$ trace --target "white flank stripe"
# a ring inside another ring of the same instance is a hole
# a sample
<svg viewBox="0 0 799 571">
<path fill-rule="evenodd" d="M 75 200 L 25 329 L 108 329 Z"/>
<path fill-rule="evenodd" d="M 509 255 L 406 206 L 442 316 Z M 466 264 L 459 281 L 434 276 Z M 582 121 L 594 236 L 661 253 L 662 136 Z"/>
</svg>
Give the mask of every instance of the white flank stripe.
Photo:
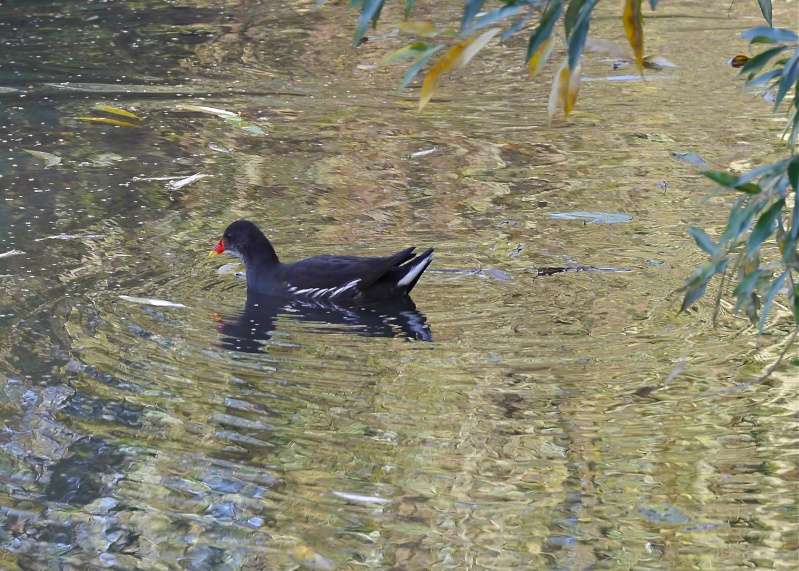
<svg viewBox="0 0 799 571">
<path fill-rule="evenodd" d="M 351 289 L 357 285 L 360 281 L 360 279 L 356 279 L 335 290 L 330 296 L 331 299 Z"/>
<path fill-rule="evenodd" d="M 430 263 L 432 260 L 433 256 L 431 255 L 426 258 L 420 261 L 417 266 L 413 268 L 398 282 L 398 286 L 406 286 L 418 277 Z"/>
</svg>

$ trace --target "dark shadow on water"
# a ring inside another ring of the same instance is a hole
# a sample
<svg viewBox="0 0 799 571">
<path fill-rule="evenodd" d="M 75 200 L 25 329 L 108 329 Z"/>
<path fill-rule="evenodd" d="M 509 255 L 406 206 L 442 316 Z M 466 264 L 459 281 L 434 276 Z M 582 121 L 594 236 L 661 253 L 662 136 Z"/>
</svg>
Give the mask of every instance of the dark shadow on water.
<svg viewBox="0 0 799 571">
<path fill-rule="evenodd" d="M 373 303 L 361 306 L 341 306 L 329 303 L 303 300 L 291 300 L 283 298 L 249 294 L 242 313 L 222 317 L 217 327 L 221 338 L 216 345 L 225 349 L 243 352 L 263 352 L 265 343 L 273 336 L 279 320 L 291 320 L 320 324 L 319 332 L 346 333 L 370 337 L 400 337 L 423 341 L 432 341 L 432 334 L 424 315 L 418 311 L 414 302 L 408 297 L 381 303 Z"/>
</svg>

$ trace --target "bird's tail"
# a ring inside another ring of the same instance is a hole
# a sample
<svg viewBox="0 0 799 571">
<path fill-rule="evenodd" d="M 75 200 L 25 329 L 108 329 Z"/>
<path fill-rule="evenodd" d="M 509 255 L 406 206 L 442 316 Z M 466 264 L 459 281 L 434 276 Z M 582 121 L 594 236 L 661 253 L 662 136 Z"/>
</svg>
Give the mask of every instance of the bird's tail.
<svg viewBox="0 0 799 571">
<path fill-rule="evenodd" d="M 433 248 L 431 248 L 403 265 L 402 267 L 408 269 L 404 276 L 398 282 L 398 286 L 405 288 L 406 295 L 411 291 L 425 270 L 432 261 Z"/>
</svg>

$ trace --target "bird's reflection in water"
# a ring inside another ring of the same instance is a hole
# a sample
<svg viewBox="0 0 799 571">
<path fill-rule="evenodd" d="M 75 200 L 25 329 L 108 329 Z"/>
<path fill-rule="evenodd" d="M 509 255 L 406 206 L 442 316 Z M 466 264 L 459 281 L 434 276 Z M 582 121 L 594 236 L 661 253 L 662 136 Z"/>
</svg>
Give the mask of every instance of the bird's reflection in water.
<svg viewBox="0 0 799 571">
<path fill-rule="evenodd" d="M 335 304 L 252 294 L 248 294 L 243 312 L 237 315 L 222 317 L 217 328 L 220 334 L 219 347 L 240 352 L 262 352 L 265 344 L 275 332 L 276 323 L 281 319 L 323 324 L 325 331 L 343 332 L 372 337 L 400 337 L 424 341 L 432 341 L 432 335 L 425 316 L 417 310 L 415 303 L 407 296 L 394 300 L 357 306 L 339 306 Z"/>
</svg>

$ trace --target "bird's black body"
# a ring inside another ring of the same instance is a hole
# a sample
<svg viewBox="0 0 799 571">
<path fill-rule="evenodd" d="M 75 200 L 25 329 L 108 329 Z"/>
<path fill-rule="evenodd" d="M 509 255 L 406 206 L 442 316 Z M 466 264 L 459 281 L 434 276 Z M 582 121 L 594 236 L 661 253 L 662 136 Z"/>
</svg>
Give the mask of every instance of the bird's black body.
<svg viewBox="0 0 799 571">
<path fill-rule="evenodd" d="M 338 303 L 387 300 L 408 295 L 432 260 L 432 248 L 417 256 L 413 252 L 413 246 L 388 257 L 318 256 L 290 263 L 280 262 L 270 242 L 254 223 L 244 220 L 240 220 L 230 224 L 224 232 L 223 237 L 211 255 L 227 251 L 242 259 L 245 267 L 248 291 L 259 294 L 281 296 Z"/>
</svg>

